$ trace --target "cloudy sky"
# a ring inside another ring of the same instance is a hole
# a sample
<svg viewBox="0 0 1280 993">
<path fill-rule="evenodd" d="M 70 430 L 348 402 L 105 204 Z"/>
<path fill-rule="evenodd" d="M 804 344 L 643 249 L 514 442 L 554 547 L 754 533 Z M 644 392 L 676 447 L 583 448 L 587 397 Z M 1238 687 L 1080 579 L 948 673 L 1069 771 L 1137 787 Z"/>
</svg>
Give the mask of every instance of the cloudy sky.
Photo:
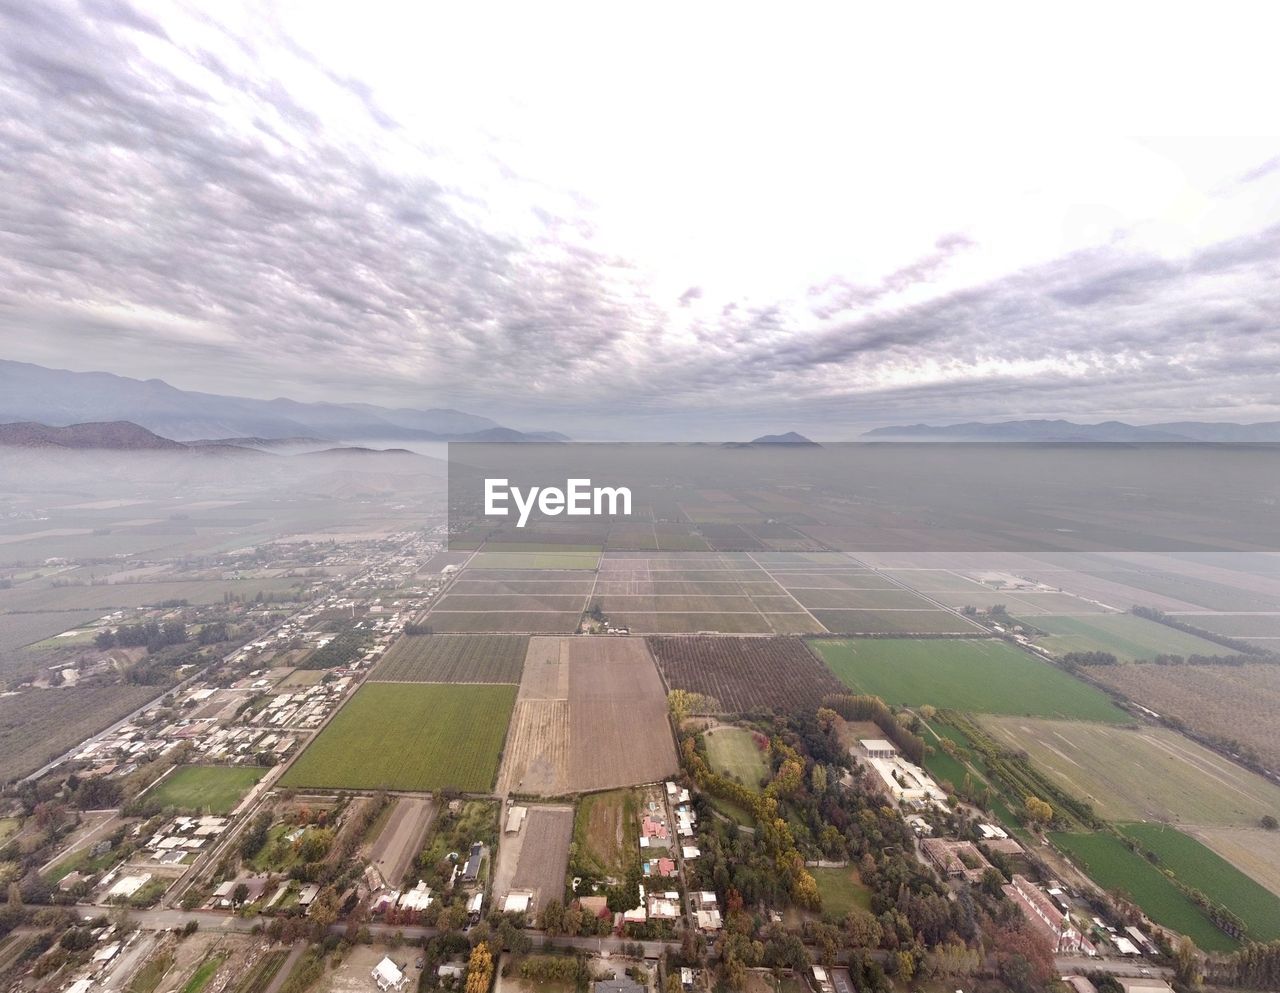
<svg viewBox="0 0 1280 993">
<path fill-rule="evenodd" d="M 975 20 L 972 10 L 917 9 L 877 20 L 843 8 L 762 6 L 464 5 L 443 13 L 424 4 L 146 4 L 117 0 L 0 0 L 0 356 L 57 367 L 163 378 L 179 387 L 254 396 L 456 406 L 522 426 L 560 428 L 580 437 L 692 437 L 789 427 L 832 438 L 882 423 L 1012 417 L 1280 420 L 1280 139 L 1274 138 L 1275 31 L 1255 6 L 1213 7 L 1211 21 L 1178 18 L 1168 6 L 1073 7 L 1070 23 L 1015 4 Z"/>
</svg>

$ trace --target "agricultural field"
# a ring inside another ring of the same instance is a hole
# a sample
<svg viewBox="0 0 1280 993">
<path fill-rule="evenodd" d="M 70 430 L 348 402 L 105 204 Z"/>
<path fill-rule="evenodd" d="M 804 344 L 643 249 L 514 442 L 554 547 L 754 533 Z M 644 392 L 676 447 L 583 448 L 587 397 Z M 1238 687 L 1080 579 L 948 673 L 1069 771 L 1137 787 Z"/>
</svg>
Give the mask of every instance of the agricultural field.
<svg viewBox="0 0 1280 993">
<path fill-rule="evenodd" d="M 510 551 L 490 550 L 491 546 L 487 546 L 470 560 L 469 567 L 477 569 L 529 570 L 594 570 L 600 558 L 600 550 L 578 549 L 571 547 L 553 551 Z"/>
<path fill-rule="evenodd" d="M 822 909 L 824 916 L 843 920 L 852 909 L 871 910 L 871 890 L 863 884 L 855 867 L 849 866 L 841 868 L 814 868 L 810 870 L 817 884 L 822 901 Z"/>
<path fill-rule="evenodd" d="M 528 646 L 528 637 L 495 635 L 462 636 L 444 635 L 404 635 L 394 643 L 369 677 L 369 681 L 382 682 L 505 683 L 518 684 Z"/>
<path fill-rule="evenodd" d="M 407 882 L 406 877 L 422 847 L 424 839 L 436 815 L 436 804 L 431 798 L 398 797 L 391 801 L 389 811 L 384 818 L 378 818 L 379 828 L 376 839 L 369 845 L 368 862 L 378 870 L 388 885 L 395 887 Z"/>
<path fill-rule="evenodd" d="M 1155 922 L 1192 938 L 1199 948 L 1208 951 L 1232 951 L 1238 944 L 1217 928 L 1210 920 L 1162 871 L 1108 832 L 1070 834 L 1058 832 L 1051 835 L 1053 842 L 1096 882 L 1107 891 L 1124 893 Z"/>
<path fill-rule="evenodd" d="M 1027 752 L 1035 765 L 1072 794 L 1091 803 L 1099 815 L 1114 821 L 1151 820 L 1183 825 L 1233 827 L 1255 827 L 1262 816 L 1280 811 L 1280 788 L 1177 733 L 1165 728 L 1127 728 L 1090 723 L 1017 717 L 984 717 L 981 724 L 1001 743 Z"/>
<path fill-rule="evenodd" d="M 825 696 L 846 691 L 844 687 L 797 638 L 654 637 L 647 640 L 669 689 L 684 689 L 711 698 L 722 713 L 741 714 L 774 711 L 788 713 L 803 713 L 815 711 Z"/>
<path fill-rule="evenodd" d="M 949 611 L 925 608 L 902 609 L 815 609 L 811 611 L 815 619 L 831 633 L 872 635 L 899 634 L 906 636 L 917 634 L 980 634 L 981 628 L 960 616 Z"/>
<path fill-rule="evenodd" d="M 1000 640 L 916 639 L 811 640 L 809 644 L 851 691 L 879 696 L 889 704 L 903 706 L 925 705 L 981 713 L 1026 714 L 1067 717 L 1093 721 L 1122 722 L 1130 718 L 1098 690 Z"/>
<path fill-rule="evenodd" d="M 1183 883 L 1203 893 L 1213 902 L 1228 908 L 1246 923 L 1250 939 L 1264 942 L 1280 938 L 1280 898 L 1268 890 L 1196 839 L 1174 828 L 1156 823 L 1130 823 L 1119 825 L 1121 832 L 1158 857 L 1160 866 L 1171 871 Z"/>
<path fill-rule="evenodd" d="M 707 730 L 702 736 L 710 764 L 716 771 L 750 787 L 758 787 L 764 783 L 770 772 L 767 756 L 768 741 L 762 737 L 765 748 L 761 748 L 757 734 L 747 729 L 730 725 L 720 725 Z"/>
<path fill-rule="evenodd" d="M 1091 677 L 1147 708 L 1180 721 L 1189 728 L 1251 752 L 1268 768 L 1280 768 L 1280 666 L 1263 663 L 1248 663 L 1238 666 L 1157 665 L 1149 664 L 1097 667 L 1090 670 Z"/>
<path fill-rule="evenodd" d="M 203 812 L 218 815 L 228 814 L 266 773 L 266 768 L 246 766 L 211 766 L 189 765 L 176 768 L 145 794 L 144 799 L 157 802 L 162 807 L 173 807 L 184 811 Z"/>
<path fill-rule="evenodd" d="M 486 792 L 492 787 L 515 697 L 515 686 L 411 683 L 370 683 L 361 687 L 289 768 L 280 782 L 285 786 L 343 789 L 389 789 L 421 791 L 451 787 L 467 792 Z"/>
<path fill-rule="evenodd" d="M 513 891 L 528 891 L 532 893 L 531 914 L 536 915 L 551 899 L 562 900 L 565 892 L 568 851 L 574 828 L 574 809 L 569 806 L 530 806 L 520 830 L 513 835 L 504 831 L 498 850 L 493 885 L 494 905 L 500 907 L 507 894 Z"/>
<path fill-rule="evenodd" d="M 1276 895 L 1280 897 L 1280 832 L 1263 830 L 1259 828 L 1203 828 L 1196 831 L 1197 836 L 1214 851 Z"/>
<path fill-rule="evenodd" d="M 637 850 L 639 829 L 638 806 L 635 794 L 630 788 L 607 792 L 590 794 L 581 799 L 574 819 L 573 838 L 578 858 L 601 877 L 621 880 L 625 875 L 629 854 Z"/>
<path fill-rule="evenodd" d="M 192 604 L 211 604 L 220 602 L 227 594 L 249 602 L 260 592 L 279 594 L 306 587 L 312 581 L 295 578 L 265 578 L 242 580 L 149 581 L 31 589 L 18 588 L 0 591 L 0 612 L 24 611 L 103 610 L 156 605 L 167 601 L 185 600 Z"/>
<path fill-rule="evenodd" d="M 1036 627 L 1049 632 L 1049 636 L 1035 639 L 1037 644 L 1056 656 L 1061 656 L 1070 652 L 1087 652 L 1098 651 L 1111 653 L 1121 662 L 1148 660 L 1160 655 L 1229 655 L 1234 653 L 1217 644 L 1148 619 L 1130 614 L 1096 614 L 1088 617 L 1072 616 L 1037 616 L 1031 622 Z"/>
<path fill-rule="evenodd" d="M 1280 611 L 1270 613 L 1226 613 L 1204 614 L 1179 614 L 1175 616 L 1178 621 L 1209 631 L 1231 637 L 1246 639 L 1259 639 L 1264 643 L 1270 639 L 1280 640 Z"/>
<path fill-rule="evenodd" d="M 497 791 L 553 796 L 657 781 L 674 773 L 677 765 L 662 683 L 643 639 L 581 636 L 573 638 L 531 638 Z"/>
<path fill-rule="evenodd" d="M 102 612 L 66 611 L 41 612 L 0 614 L 0 679 L 7 668 L 10 654 L 25 646 L 29 646 L 98 620 Z"/>
<path fill-rule="evenodd" d="M 458 611 L 435 608 L 427 616 L 426 623 L 437 633 L 501 633 L 524 634 L 569 634 L 575 631 L 581 618 L 581 612 L 529 611 L 492 612 L 473 609 Z"/>
<path fill-rule="evenodd" d="M 120 685 L 107 687 L 66 688 L 24 691 L 16 695 L 0 697 L 0 783 L 34 772 L 44 764 L 157 697 L 164 688 L 153 686 Z"/>
</svg>

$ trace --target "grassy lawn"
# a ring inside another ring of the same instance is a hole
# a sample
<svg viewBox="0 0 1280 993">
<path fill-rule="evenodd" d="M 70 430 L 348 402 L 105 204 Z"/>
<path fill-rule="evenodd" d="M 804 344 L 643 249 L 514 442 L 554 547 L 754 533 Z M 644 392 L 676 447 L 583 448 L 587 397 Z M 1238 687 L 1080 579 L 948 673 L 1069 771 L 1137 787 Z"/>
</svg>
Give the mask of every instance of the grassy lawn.
<svg viewBox="0 0 1280 993">
<path fill-rule="evenodd" d="M 1002 641 L 946 639 L 849 639 L 845 640 L 815 640 L 808 642 L 840 680 L 857 693 L 878 695 L 889 704 L 905 706 L 925 705 L 979 713 L 1055 716 L 1102 722 L 1125 722 L 1131 719 L 1100 691 Z"/>
<path fill-rule="evenodd" d="M 722 726 L 710 730 L 703 735 L 709 761 L 714 769 L 750 787 L 759 787 L 769 775 L 769 767 L 764 753 L 757 747 L 755 738 L 751 732 L 743 728 L 731 726 Z"/>
<path fill-rule="evenodd" d="M 872 893 L 861 881 L 856 868 L 851 866 L 843 868 L 814 868 L 810 870 L 816 881 L 822 900 L 822 907 L 824 914 L 842 919 L 855 907 L 870 911 Z"/>
<path fill-rule="evenodd" d="M 282 785 L 330 788 L 426 790 L 453 787 L 469 792 L 484 792 L 492 789 L 517 689 L 511 685 L 486 685 L 369 683 L 361 687 L 312 742 L 282 778 Z"/>
<path fill-rule="evenodd" d="M 1158 823 L 1143 822 L 1119 825 L 1121 831 L 1158 856 L 1161 866 L 1170 870 L 1185 884 L 1205 894 L 1210 900 L 1232 911 L 1247 924 L 1249 939 L 1266 942 L 1280 937 L 1280 898 L 1275 895 L 1194 838 L 1175 829 Z"/>
<path fill-rule="evenodd" d="M 628 853 L 637 849 L 639 832 L 638 807 L 634 791 L 629 788 L 602 793 L 586 795 L 580 802 L 574 823 L 574 841 L 583 861 L 594 865 L 601 875 L 621 879 L 625 875 Z"/>
<path fill-rule="evenodd" d="M 243 766 L 205 766 L 191 765 L 177 768 L 146 793 L 146 799 L 155 801 L 164 807 L 174 807 L 185 810 L 207 811 L 213 814 L 225 814 L 230 812 L 268 770 L 264 768 Z"/>
<path fill-rule="evenodd" d="M 1160 869 L 1129 849 L 1117 837 L 1104 833 L 1080 834 L 1053 833 L 1052 841 L 1087 872 L 1104 889 L 1126 893 L 1155 922 L 1191 937 L 1201 949 L 1209 951 L 1230 951 L 1237 947 L 1237 943 L 1216 928 L 1204 913 L 1190 901 Z"/>
<path fill-rule="evenodd" d="M 209 982 L 227 957 L 226 953 L 215 953 L 207 957 L 198 967 L 187 982 L 181 989 L 181 993 L 200 993 Z"/>
<path fill-rule="evenodd" d="M 1058 656 L 1071 652 L 1103 651 L 1113 654 L 1120 661 L 1149 660 L 1160 654 L 1193 655 L 1226 655 L 1235 653 L 1216 644 L 1147 619 L 1130 614 L 1100 614 L 1086 617 L 1076 616 L 1036 616 L 1031 623 L 1050 633 L 1049 637 L 1038 639 L 1038 644 Z"/>
</svg>

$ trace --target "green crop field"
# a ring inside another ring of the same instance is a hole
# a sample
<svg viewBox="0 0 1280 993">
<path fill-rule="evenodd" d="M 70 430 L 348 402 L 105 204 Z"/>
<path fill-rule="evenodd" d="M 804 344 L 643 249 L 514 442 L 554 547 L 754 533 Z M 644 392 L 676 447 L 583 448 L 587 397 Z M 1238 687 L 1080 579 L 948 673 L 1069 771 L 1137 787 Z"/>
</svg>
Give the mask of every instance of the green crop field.
<svg viewBox="0 0 1280 993">
<path fill-rule="evenodd" d="M 1218 929 L 1200 909 L 1157 867 L 1127 847 L 1115 836 L 1105 833 L 1078 834 L 1052 833 L 1052 841 L 1107 891 L 1120 891 L 1126 894 L 1155 922 L 1191 937 L 1200 948 L 1207 951 L 1231 951 L 1238 944 Z"/>
<path fill-rule="evenodd" d="M 145 799 L 156 801 L 163 807 L 173 807 L 185 810 L 207 811 L 213 814 L 225 814 L 230 812 L 266 772 L 265 768 L 246 766 L 211 766 L 189 765 L 176 769 L 145 794 Z"/>
<path fill-rule="evenodd" d="M 426 790 L 451 787 L 470 792 L 483 792 L 492 789 L 517 689 L 511 685 L 369 683 L 360 688 L 286 772 L 281 785 L 346 789 L 379 789 Z"/>
<path fill-rule="evenodd" d="M 851 866 L 843 868 L 814 868 L 810 870 L 816 882 L 821 896 L 823 914 L 843 920 L 851 910 L 858 908 L 870 911 L 872 893 L 862 882 L 855 868 Z"/>
<path fill-rule="evenodd" d="M 750 787 L 758 787 L 768 775 L 769 768 L 764 754 L 757 745 L 754 735 L 746 729 L 732 726 L 722 726 L 707 731 L 703 736 L 708 758 L 713 768 Z"/>
<path fill-rule="evenodd" d="M 1095 721 L 1118 722 L 1130 719 L 1100 691 L 1000 640 L 918 639 L 814 640 L 808 643 L 843 682 L 856 692 L 876 695 L 893 705 L 916 706 L 930 704 L 936 707 L 983 713 L 1059 716 Z"/>
<path fill-rule="evenodd" d="M 369 677 L 371 681 L 404 682 L 494 683 L 519 683 L 528 644 L 528 637 L 499 635 L 453 636 L 449 635 L 407 635 L 396 641 Z"/>
<path fill-rule="evenodd" d="M 1121 661 L 1149 660 L 1160 654 L 1189 655 L 1234 655 L 1229 649 L 1148 619 L 1129 614 L 1098 614 L 1087 616 L 1037 616 L 1031 621 L 1035 626 L 1049 632 L 1051 636 L 1038 639 L 1036 643 L 1058 656 L 1071 652 L 1104 651 L 1114 655 Z"/>
<path fill-rule="evenodd" d="M 1100 816 L 1117 821 L 1153 820 L 1209 827 L 1254 827 L 1262 816 L 1280 810 L 1280 787 L 1167 728 L 1128 728 L 1086 723 L 1016 717 L 983 717 L 982 724 L 1000 744 L 1027 752 L 1032 762 L 1071 794 L 1091 803 Z"/>
<path fill-rule="evenodd" d="M 1172 871 L 1181 882 L 1203 893 L 1212 901 L 1232 911 L 1247 924 L 1249 939 L 1265 942 L 1280 938 L 1280 897 L 1272 893 L 1194 838 L 1174 828 L 1157 823 L 1144 822 L 1119 825 L 1120 830 L 1159 858 L 1161 866 Z"/>
<path fill-rule="evenodd" d="M 940 633 L 979 634 L 980 630 L 977 626 L 948 611 L 933 609 L 828 609 L 816 608 L 810 611 L 816 620 L 832 633 L 867 634 L 931 634 Z"/>
</svg>

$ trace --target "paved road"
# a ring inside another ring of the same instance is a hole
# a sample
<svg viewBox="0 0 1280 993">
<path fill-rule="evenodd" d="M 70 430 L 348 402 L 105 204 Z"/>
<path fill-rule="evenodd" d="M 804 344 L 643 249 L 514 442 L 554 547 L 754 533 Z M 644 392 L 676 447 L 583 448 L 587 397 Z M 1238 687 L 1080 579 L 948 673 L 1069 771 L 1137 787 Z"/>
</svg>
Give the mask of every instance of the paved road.
<svg viewBox="0 0 1280 993">
<path fill-rule="evenodd" d="M 1156 976 L 1167 979 L 1172 977 L 1174 971 L 1170 968 L 1147 964 L 1140 960 L 1108 958 L 1092 958 L 1084 956 L 1057 956 L 1055 960 L 1059 971 L 1063 974 L 1093 970 L 1105 971 L 1114 975 L 1127 977 Z"/>
</svg>

